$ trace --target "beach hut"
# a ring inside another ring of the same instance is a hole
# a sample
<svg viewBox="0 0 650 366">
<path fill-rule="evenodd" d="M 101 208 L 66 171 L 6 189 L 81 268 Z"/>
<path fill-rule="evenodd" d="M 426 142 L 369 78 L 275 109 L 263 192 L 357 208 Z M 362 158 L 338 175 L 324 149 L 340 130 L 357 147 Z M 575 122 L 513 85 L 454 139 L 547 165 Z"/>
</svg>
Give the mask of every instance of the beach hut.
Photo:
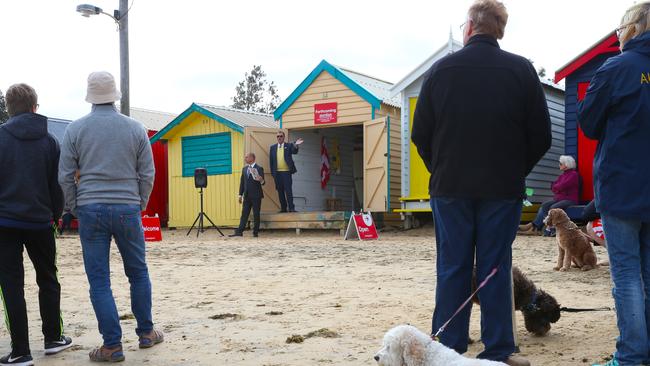
<svg viewBox="0 0 650 366">
<path fill-rule="evenodd" d="M 565 153 L 576 158 L 578 167 L 578 171 L 582 179 L 581 200 L 585 203 L 593 199 L 593 163 L 597 142 L 586 138 L 578 126 L 577 115 L 577 103 L 585 97 L 586 91 L 592 78 L 600 66 L 604 64 L 607 59 L 620 53 L 618 38 L 615 32 L 611 32 L 565 65 L 556 71 L 554 80 L 556 84 L 566 78 L 565 85 L 566 94 L 565 99 L 565 115 L 566 123 L 565 136 L 566 140 Z"/>
<path fill-rule="evenodd" d="M 401 160 L 400 135 L 400 106 L 398 98 L 389 98 L 389 91 L 392 83 L 345 68 L 336 66 L 323 59 L 305 78 L 274 112 L 274 118 L 286 132 L 290 142 L 302 137 L 305 141 L 295 159 L 298 171 L 293 178 L 294 202 L 299 213 L 331 211 L 345 212 L 362 209 L 377 213 L 386 213 L 399 206 Z M 323 141 L 330 158 L 330 178 L 325 187 L 321 187 L 321 156 Z M 273 135 L 273 141 L 267 140 L 266 147 L 276 141 Z M 388 220 L 387 215 L 378 215 Z"/>
<path fill-rule="evenodd" d="M 426 73 L 435 62 L 449 54 L 460 50 L 464 45 L 450 37 L 447 43 L 391 88 L 391 95 L 400 98 L 401 104 L 402 137 L 401 142 L 402 154 L 401 189 L 400 206 L 395 210 L 402 214 L 406 220 L 405 225 L 409 228 L 414 222 L 414 213 L 431 212 L 428 189 L 430 175 L 410 138 L 410 134 L 415 108 L 421 87 Z M 534 189 L 534 195 L 528 198 L 533 202 L 539 203 L 552 198 L 550 186 L 560 173 L 557 161 L 564 151 L 565 116 L 564 105 L 564 91 L 562 87 L 544 79 L 540 79 L 545 93 L 552 124 L 552 146 L 526 179 L 526 186 Z M 525 211 L 522 217 L 525 221 L 530 218 L 537 205 Z"/>
<path fill-rule="evenodd" d="M 241 208 L 237 198 L 244 153 L 253 149 L 246 149 L 246 144 L 254 143 L 259 134 L 268 135 L 277 132 L 278 125 L 270 115 L 202 104 L 193 104 L 164 127 L 150 139 L 152 144 L 163 142 L 167 145 L 168 157 L 167 167 L 169 222 L 169 227 L 188 227 L 192 225 L 200 209 L 199 193 L 194 184 L 194 169 L 200 167 L 208 168 L 208 185 L 204 192 L 204 211 L 218 226 L 233 226 L 239 223 Z M 264 210 L 273 210 L 268 207 L 278 200 L 270 176 L 266 176 Z M 266 168 L 269 164 L 259 163 Z"/>
</svg>

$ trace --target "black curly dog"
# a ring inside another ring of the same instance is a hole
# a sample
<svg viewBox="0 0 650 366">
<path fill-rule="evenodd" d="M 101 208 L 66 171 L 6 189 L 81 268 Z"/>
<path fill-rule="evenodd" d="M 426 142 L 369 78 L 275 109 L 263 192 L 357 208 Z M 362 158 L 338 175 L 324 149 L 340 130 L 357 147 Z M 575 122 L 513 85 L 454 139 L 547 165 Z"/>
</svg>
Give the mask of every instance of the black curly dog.
<svg viewBox="0 0 650 366">
<path fill-rule="evenodd" d="M 551 330 L 551 324 L 559 321 L 561 314 L 561 308 L 555 298 L 546 292 L 537 288 L 533 282 L 517 267 L 513 265 L 512 270 L 514 286 L 515 309 L 522 312 L 525 320 L 525 326 L 528 331 L 538 336 L 543 336 Z M 472 281 L 472 292 L 477 288 L 476 272 L 475 269 Z M 479 304 L 478 296 L 474 296 L 472 300 L 475 304 Z"/>
</svg>

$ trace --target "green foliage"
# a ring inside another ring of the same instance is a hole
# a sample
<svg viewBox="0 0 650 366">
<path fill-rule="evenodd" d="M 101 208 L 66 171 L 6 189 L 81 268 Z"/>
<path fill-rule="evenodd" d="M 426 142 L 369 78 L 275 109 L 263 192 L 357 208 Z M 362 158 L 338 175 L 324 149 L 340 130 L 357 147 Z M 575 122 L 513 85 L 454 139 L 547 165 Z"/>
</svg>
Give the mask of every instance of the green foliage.
<svg viewBox="0 0 650 366">
<path fill-rule="evenodd" d="M 233 98 L 232 108 L 264 113 L 271 113 L 280 105 L 280 99 L 277 91 L 277 87 L 273 81 L 269 82 L 266 78 L 266 74 L 262 69 L 260 65 L 254 65 L 250 73 L 246 73 L 243 81 L 239 82 L 235 89 L 235 95 Z"/>
<path fill-rule="evenodd" d="M 4 123 L 5 122 L 9 119 L 9 116 L 6 107 L 5 99 L 2 93 L 2 91 L 0 91 L 0 124 Z"/>
</svg>

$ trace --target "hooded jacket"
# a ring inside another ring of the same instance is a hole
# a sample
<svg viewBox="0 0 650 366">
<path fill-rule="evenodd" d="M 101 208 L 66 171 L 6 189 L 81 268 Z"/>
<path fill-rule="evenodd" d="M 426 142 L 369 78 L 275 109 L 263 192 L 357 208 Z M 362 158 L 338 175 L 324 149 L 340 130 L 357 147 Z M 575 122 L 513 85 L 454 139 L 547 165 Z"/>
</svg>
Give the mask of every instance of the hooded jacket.
<svg viewBox="0 0 650 366">
<path fill-rule="evenodd" d="M 13 117 L 0 127 L 0 227 L 7 227 L 25 229 L 44 229 L 50 227 L 52 220 L 57 220 L 61 215 L 63 207 L 63 195 L 57 179 L 60 150 L 57 140 L 47 132 L 47 117 L 32 113 L 23 113 Z"/>
<path fill-rule="evenodd" d="M 587 137 L 599 141 L 594 160 L 594 187 L 596 206 L 599 212 L 630 220 L 650 221 L 650 32 L 645 32 L 627 43 L 620 55 L 608 59 L 593 77 L 584 100 L 579 106 L 578 114 L 580 126 Z"/>
</svg>

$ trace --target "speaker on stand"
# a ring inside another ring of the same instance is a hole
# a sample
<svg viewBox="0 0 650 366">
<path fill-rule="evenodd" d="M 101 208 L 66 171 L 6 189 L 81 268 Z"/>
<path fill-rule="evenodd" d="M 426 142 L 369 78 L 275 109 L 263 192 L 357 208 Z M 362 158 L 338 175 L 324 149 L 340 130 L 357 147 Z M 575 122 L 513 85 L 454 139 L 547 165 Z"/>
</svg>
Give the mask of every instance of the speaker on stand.
<svg viewBox="0 0 650 366">
<path fill-rule="evenodd" d="M 205 231 L 204 224 L 204 217 L 212 225 L 208 228 L 212 227 L 216 228 L 219 233 L 224 236 L 219 227 L 212 222 L 208 215 L 204 212 L 203 197 L 203 189 L 207 187 L 208 180 L 207 179 L 207 168 L 195 168 L 194 175 L 195 187 L 200 189 L 200 211 L 187 234 L 188 236 L 198 223 L 197 230 L 197 238 L 199 234 Z"/>
</svg>

